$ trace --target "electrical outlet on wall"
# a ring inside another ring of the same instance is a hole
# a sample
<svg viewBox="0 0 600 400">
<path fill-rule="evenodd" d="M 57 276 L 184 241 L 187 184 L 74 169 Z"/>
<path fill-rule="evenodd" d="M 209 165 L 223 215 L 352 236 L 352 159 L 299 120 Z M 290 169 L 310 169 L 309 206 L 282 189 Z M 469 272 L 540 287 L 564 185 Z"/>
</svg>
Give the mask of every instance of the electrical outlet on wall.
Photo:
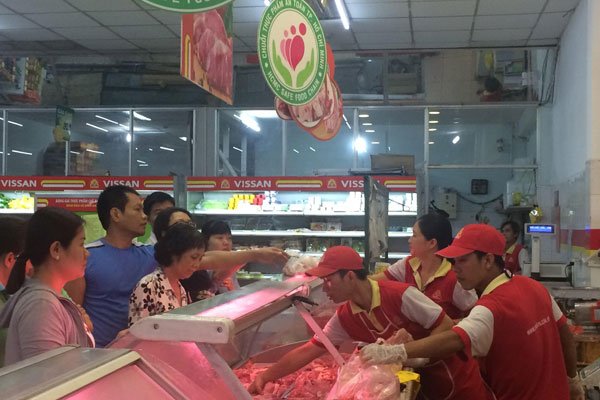
<svg viewBox="0 0 600 400">
<path fill-rule="evenodd" d="M 457 194 L 454 192 L 445 192 L 441 193 L 436 193 L 435 200 L 435 205 L 439 208 L 443 210 L 448 213 L 450 219 L 455 219 L 457 215 Z"/>
</svg>

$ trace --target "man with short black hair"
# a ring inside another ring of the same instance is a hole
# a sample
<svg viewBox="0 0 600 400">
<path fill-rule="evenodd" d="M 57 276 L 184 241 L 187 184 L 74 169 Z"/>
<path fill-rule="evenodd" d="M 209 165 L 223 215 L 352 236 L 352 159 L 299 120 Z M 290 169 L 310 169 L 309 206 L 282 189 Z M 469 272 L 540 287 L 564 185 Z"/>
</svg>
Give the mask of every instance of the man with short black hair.
<svg viewBox="0 0 600 400">
<path fill-rule="evenodd" d="M 148 218 L 148 222 L 153 228 L 154 222 L 157 216 L 162 210 L 176 206 L 175 205 L 175 201 L 173 197 L 167 193 L 159 191 L 152 193 L 145 198 L 143 204 L 143 208 L 144 212 Z M 148 244 L 154 244 L 158 241 L 153 232 L 152 232 L 150 236 L 146 242 Z"/>
<path fill-rule="evenodd" d="M 528 251 L 518 242 L 518 240 L 521 230 L 519 224 L 514 221 L 505 221 L 501 226 L 501 231 L 504 236 L 506 241 L 504 253 L 504 268 L 515 274 L 521 274 L 524 263 L 529 261 Z"/>
<path fill-rule="evenodd" d="M 465 290 L 475 289 L 480 298 L 468 316 L 450 330 L 420 340 L 398 345 L 369 345 L 361 350 L 362 360 L 373 364 L 404 362 L 409 358 L 442 357 L 459 353 L 481 358 L 483 376 L 498 400 L 528 400 L 532 399 L 563 400 L 583 400 L 583 391 L 577 373 L 574 341 L 564 316 L 554 300 L 543 285 L 529 278 L 511 274 L 504 270 L 502 257 L 506 239 L 493 227 L 481 223 L 466 226 L 458 233 L 450 246 L 437 252 L 440 256 L 454 260 L 454 268 L 459 282 Z"/>
<path fill-rule="evenodd" d="M 3 290 L 7 284 L 8 278 L 17 258 L 23 250 L 25 241 L 26 221 L 20 218 L 12 216 L 4 216 L 0 218 L 0 290 Z"/>
<path fill-rule="evenodd" d="M 416 339 L 448 330 L 452 327 L 453 322 L 440 307 L 416 288 L 405 283 L 393 281 L 375 281 L 367 278 L 367 272 L 363 267 L 363 261 L 357 252 L 346 246 L 336 246 L 328 249 L 317 266 L 306 273 L 324 279 L 323 288 L 328 297 L 336 303 L 342 303 L 324 328 L 324 332 L 334 345 L 338 346 L 347 341 L 357 341 L 373 343 L 380 339 L 387 339 L 403 328 Z M 436 360 L 416 370 L 421 374 L 421 381 L 423 398 L 438 399 L 472 399 L 483 400 L 492 398 L 482 380 L 476 361 L 469 357 L 451 356 L 440 360 Z M 276 363 L 257 377 L 249 388 L 250 393 L 258 393 L 262 391 L 265 384 L 292 373 L 326 352 L 324 346 L 315 335 L 312 340 L 286 354 Z"/>
</svg>

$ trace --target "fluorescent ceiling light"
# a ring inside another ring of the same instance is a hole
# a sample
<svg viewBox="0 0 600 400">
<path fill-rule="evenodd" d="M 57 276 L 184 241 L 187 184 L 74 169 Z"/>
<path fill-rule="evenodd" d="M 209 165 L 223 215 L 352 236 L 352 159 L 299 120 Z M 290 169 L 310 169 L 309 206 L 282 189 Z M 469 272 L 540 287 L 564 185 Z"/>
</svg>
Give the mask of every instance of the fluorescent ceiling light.
<svg viewBox="0 0 600 400">
<path fill-rule="evenodd" d="M 381 143 L 378 141 L 373 141 L 372 140 L 371 144 L 377 145 Z"/>
<path fill-rule="evenodd" d="M 23 127 L 23 124 L 18 123 L 10 120 L 8 120 L 8 123 L 14 125 L 21 127 Z"/>
<path fill-rule="evenodd" d="M 429 128 L 428 130 L 431 132 L 437 131 L 437 128 Z"/>
<path fill-rule="evenodd" d="M 372 129 L 368 129 L 364 131 L 367 133 L 373 133 L 376 131 Z"/>
<path fill-rule="evenodd" d="M 86 125 L 96 129 L 104 132 L 108 132 L 108 130 L 104 128 L 102 128 L 98 126 L 94 125 L 90 123 L 86 123 Z"/>
<path fill-rule="evenodd" d="M 349 130 L 352 130 L 351 126 L 348 121 L 345 115 L 346 114 L 342 114 L 343 116 L 343 120 L 344 118 L 345 123 Z"/>
<path fill-rule="evenodd" d="M 369 122 L 365 122 L 367 123 L 362 123 L 363 126 L 372 126 L 373 124 Z"/>
<path fill-rule="evenodd" d="M 291 149 L 296 153 L 299 154 L 300 153 L 297 149 L 293 148 L 295 149 Z"/>
<path fill-rule="evenodd" d="M 146 161 L 138 160 L 140 159 L 136 160 L 137 162 L 143 164 L 147 164 L 147 162 Z"/>
<path fill-rule="evenodd" d="M 73 154 L 79 155 L 80 153 L 81 152 L 73 151 L 71 149 L 70 153 Z"/>
<path fill-rule="evenodd" d="M 269 6 L 270 4 L 270 0 L 264 0 L 264 4 L 265 6 Z"/>
<path fill-rule="evenodd" d="M 429 124 L 437 124 L 440 122 L 436 120 L 431 120 L 430 119 Z"/>
<path fill-rule="evenodd" d="M 133 113 L 134 118 L 136 118 L 143 121 L 151 121 L 151 118 L 145 116 L 135 111 Z"/>
<path fill-rule="evenodd" d="M 441 113 L 438 111 L 429 111 L 429 114 L 432 115 L 437 115 Z"/>
<path fill-rule="evenodd" d="M 316 152 L 316 151 L 313 147 L 309 146 L 309 149 L 314 152 Z"/>
<path fill-rule="evenodd" d="M 129 143 L 132 141 L 132 135 L 129 133 L 127 133 L 126 138 L 126 142 Z"/>
<path fill-rule="evenodd" d="M 106 121 L 114 124 L 119 125 L 119 123 L 115 121 L 99 115 L 95 115 L 95 117 Z"/>
<path fill-rule="evenodd" d="M 243 152 L 243 150 L 235 146 L 232 146 L 233 149 L 239 151 L 239 152 Z"/>
<path fill-rule="evenodd" d="M 250 117 L 262 119 L 275 119 L 279 118 L 275 110 L 246 110 L 240 112 L 240 115 L 247 115 Z"/>
<path fill-rule="evenodd" d="M 149 151 L 153 151 L 153 149 L 152 148 L 148 148 Z"/>
<path fill-rule="evenodd" d="M 180 137 L 179 138 L 179 139 L 185 142 L 187 142 L 188 138 L 186 136 L 182 136 Z"/>
<path fill-rule="evenodd" d="M 168 151 L 174 152 L 175 150 L 172 148 L 167 147 L 163 146 L 159 146 L 159 148 L 163 150 Z"/>
<path fill-rule="evenodd" d="M 366 152 L 367 148 L 367 146 L 366 142 L 362 137 L 358 137 L 354 142 L 354 148 L 358 153 L 362 153 Z"/>
<path fill-rule="evenodd" d="M 435 142 L 433 141 L 429 141 L 428 144 L 431 145 L 435 144 Z"/>
<path fill-rule="evenodd" d="M 460 136 L 456 135 L 458 136 L 456 136 L 452 139 L 452 143 L 455 144 L 457 144 L 460 140 Z"/>
<path fill-rule="evenodd" d="M 343 0 L 335 0 L 336 7 L 344 28 L 347 30 L 349 29 L 349 20 Z"/>
<path fill-rule="evenodd" d="M 359 118 L 368 118 L 369 116 L 369 114 L 359 114 Z"/>
<path fill-rule="evenodd" d="M 148 164 L 139 164 L 138 167 L 148 167 Z"/>
<path fill-rule="evenodd" d="M 125 129 L 129 130 L 129 126 L 122 124 L 117 124 L 120 126 L 124 128 Z"/>
<path fill-rule="evenodd" d="M 86 151 L 91 153 L 98 154 L 104 154 L 104 152 L 100 151 L 98 151 L 90 149 L 86 149 Z"/>
<path fill-rule="evenodd" d="M 13 149 L 11 151 L 14 153 L 26 155 L 31 156 L 34 154 L 30 152 L 28 152 L 22 151 Z"/>
<path fill-rule="evenodd" d="M 240 115 L 236 114 L 233 116 L 239 120 L 248 128 L 256 132 L 260 132 L 260 126 L 254 117 L 251 116 L 247 114 L 241 113 L 240 114 Z"/>
</svg>

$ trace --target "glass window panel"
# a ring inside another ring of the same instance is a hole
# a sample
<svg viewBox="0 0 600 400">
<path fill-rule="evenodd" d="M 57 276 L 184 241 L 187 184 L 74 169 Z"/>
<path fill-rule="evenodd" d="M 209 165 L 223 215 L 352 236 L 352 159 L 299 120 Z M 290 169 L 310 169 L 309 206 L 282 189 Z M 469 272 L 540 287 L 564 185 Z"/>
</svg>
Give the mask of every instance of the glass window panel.
<svg viewBox="0 0 600 400">
<path fill-rule="evenodd" d="M 302 129 L 294 121 L 286 121 L 287 129 L 286 175 L 293 176 L 336 174 L 337 175 L 347 175 L 353 164 L 354 152 L 353 133 L 351 126 L 353 119 L 354 108 L 348 108 L 343 111 L 349 124 L 342 122 L 340 130 L 331 140 L 323 141 L 317 139 Z"/>
<path fill-rule="evenodd" d="M 70 147 L 70 156 L 69 175 L 102 175 L 109 174 L 115 176 L 126 176 L 130 173 L 128 167 L 129 161 L 129 143 L 131 139 L 129 135 L 129 116 L 127 111 L 108 110 L 104 111 L 86 111 L 76 110 L 73 118 Z"/>
<path fill-rule="evenodd" d="M 132 169 L 132 175 L 136 176 L 145 175 L 152 175 L 165 176 L 171 173 L 190 175 L 192 170 L 191 165 L 191 152 L 193 111 L 160 110 L 160 111 L 141 109 L 134 112 L 133 164 Z"/>
<path fill-rule="evenodd" d="M 371 165 L 371 156 L 382 155 L 407 155 L 415 158 L 411 169 L 409 165 L 403 165 L 407 174 L 413 174 L 414 164 L 423 164 L 423 151 L 424 113 L 423 109 L 378 108 L 366 108 L 358 110 L 360 129 L 360 137 L 365 141 L 365 151 L 358 154 L 358 168 L 376 169 L 379 165 Z M 390 164 L 390 169 L 397 168 Z"/>
<path fill-rule="evenodd" d="M 52 132 L 55 124 L 55 111 L 8 111 L 8 115 L 6 153 L 7 159 L 6 175 L 65 175 L 65 152 L 64 144 L 54 143 Z"/>
<path fill-rule="evenodd" d="M 236 175 L 241 176 L 270 176 L 282 174 L 282 121 L 273 110 L 221 110 L 219 114 L 219 143 L 218 147 L 221 152 L 218 156 L 218 174 L 228 176 Z"/>
<path fill-rule="evenodd" d="M 429 165 L 463 165 L 516 164 L 531 164 L 535 163 L 536 133 L 536 107 L 492 107 L 488 108 L 430 108 L 429 123 Z"/>
<path fill-rule="evenodd" d="M 383 54 L 377 54 L 363 55 L 355 54 L 336 58 L 335 79 L 344 95 L 344 99 L 383 99 L 383 75 L 384 59 Z"/>
</svg>

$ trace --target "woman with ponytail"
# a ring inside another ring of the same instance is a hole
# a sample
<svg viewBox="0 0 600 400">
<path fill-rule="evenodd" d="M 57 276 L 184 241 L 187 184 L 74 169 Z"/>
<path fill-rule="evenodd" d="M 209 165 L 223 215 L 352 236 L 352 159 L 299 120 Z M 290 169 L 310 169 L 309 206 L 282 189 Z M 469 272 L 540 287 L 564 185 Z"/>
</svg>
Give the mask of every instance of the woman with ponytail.
<svg viewBox="0 0 600 400">
<path fill-rule="evenodd" d="M 87 330 L 79 310 L 72 301 L 62 296 L 63 286 L 69 281 L 82 277 L 84 272 L 88 253 L 84 246 L 85 238 L 82 219 L 69 211 L 52 207 L 46 207 L 35 212 L 29 222 L 26 235 L 24 252 L 17 259 L 7 286 L 7 291 L 13 294 L 0 313 L 0 327 L 8 328 L 6 347 L 5 366 L 61 346 L 70 344 L 85 347 L 93 346 L 93 339 Z M 33 275 L 31 279 L 25 279 L 27 260 L 33 265 Z"/>
</svg>

